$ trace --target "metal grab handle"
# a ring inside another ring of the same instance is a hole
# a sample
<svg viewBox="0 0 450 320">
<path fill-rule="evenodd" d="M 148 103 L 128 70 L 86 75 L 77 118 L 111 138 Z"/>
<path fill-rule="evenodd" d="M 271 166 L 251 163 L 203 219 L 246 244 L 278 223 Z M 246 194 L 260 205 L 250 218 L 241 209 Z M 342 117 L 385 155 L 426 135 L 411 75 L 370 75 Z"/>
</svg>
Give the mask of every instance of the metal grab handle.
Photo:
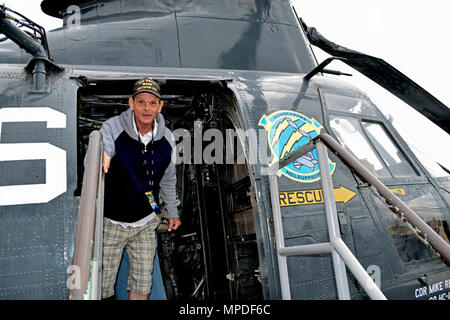
<svg viewBox="0 0 450 320">
<path fill-rule="evenodd" d="M 103 189 L 98 187 L 101 180 L 99 173 L 99 169 L 101 172 L 101 161 L 103 153 L 102 148 L 102 136 L 100 131 L 92 131 L 89 138 L 89 144 L 86 159 L 87 160 L 83 178 L 83 182 L 80 200 L 79 212 L 76 232 L 74 252 L 72 265 L 78 267 L 80 279 L 80 288 L 69 288 L 68 293 L 68 299 L 73 300 L 79 300 L 90 299 L 92 286 L 88 286 L 91 279 L 91 273 L 95 281 L 101 281 L 97 275 L 97 265 L 93 263 L 91 272 L 91 261 L 92 262 L 95 250 L 98 256 L 99 249 L 97 245 L 94 250 L 95 240 L 96 228 L 97 217 L 100 210 L 97 210 L 97 199 L 99 190 Z M 96 292 L 98 292 L 98 286 L 95 282 L 94 287 Z M 101 244 L 101 240 L 96 242 Z M 103 214 L 101 209 L 101 216 Z"/>
<path fill-rule="evenodd" d="M 367 294 L 372 300 L 387 300 L 384 295 L 356 258 L 347 246 L 343 240 L 339 238 L 335 240 L 332 244 L 333 247 L 344 261 L 346 265 L 350 270 L 359 283 Z"/>
<path fill-rule="evenodd" d="M 281 212 L 279 204 L 278 187 L 276 175 L 274 173 L 269 175 L 270 193 L 271 195 L 272 209 L 276 241 L 277 251 L 284 248 L 284 240 L 283 233 L 281 216 Z M 280 279 L 281 292 L 283 300 L 291 300 L 289 281 L 287 263 L 286 257 L 282 256 L 278 253 L 277 255 L 278 259 L 278 263 Z"/>
<path fill-rule="evenodd" d="M 337 216 L 337 212 L 334 194 L 331 174 L 329 169 L 328 154 L 325 146 L 321 141 L 317 141 L 316 147 L 318 156 L 321 179 L 326 215 L 328 231 L 331 245 L 334 247 L 334 243 L 341 239 L 340 235 L 339 222 Z M 331 252 L 335 276 L 336 286 L 338 293 L 339 300 L 350 300 L 350 296 L 346 271 L 345 263 L 335 250 Z"/>
</svg>

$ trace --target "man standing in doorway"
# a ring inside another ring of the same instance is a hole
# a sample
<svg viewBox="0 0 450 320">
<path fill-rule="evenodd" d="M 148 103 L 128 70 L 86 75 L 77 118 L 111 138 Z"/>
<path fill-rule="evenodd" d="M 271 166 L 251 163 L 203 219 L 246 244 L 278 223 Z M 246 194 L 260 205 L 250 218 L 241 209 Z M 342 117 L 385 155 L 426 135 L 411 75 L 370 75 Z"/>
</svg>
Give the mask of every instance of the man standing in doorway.
<svg viewBox="0 0 450 320">
<path fill-rule="evenodd" d="M 161 99 L 159 83 L 149 78 L 145 78 L 136 82 L 133 87 L 133 93 L 129 100 L 130 109 L 106 121 L 100 130 L 103 136 L 104 150 L 103 170 L 106 174 L 105 181 L 105 191 L 103 249 L 102 298 L 114 296 L 114 286 L 123 251 L 126 247 L 129 256 L 130 267 L 127 287 L 130 299 L 148 299 L 152 282 L 153 261 L 156 250 L 155 230 L 159 223 L 159 198 L 163 201 L 169 217 L 169 231 L 177 229 L 181 224 L 177 209 L 179 202 L 176 196 L 175 141 L 173 134 L 165 125 L 164 118 L 160 113 L 164 103 Z"/>
</svg>

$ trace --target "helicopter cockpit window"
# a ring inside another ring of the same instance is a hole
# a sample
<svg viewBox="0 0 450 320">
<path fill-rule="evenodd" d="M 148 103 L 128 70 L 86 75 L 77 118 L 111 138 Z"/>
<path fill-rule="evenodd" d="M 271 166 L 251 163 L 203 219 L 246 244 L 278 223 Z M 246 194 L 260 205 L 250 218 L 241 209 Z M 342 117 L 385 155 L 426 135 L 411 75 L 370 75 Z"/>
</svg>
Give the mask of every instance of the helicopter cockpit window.
<svg viewBox="0 0 450 320">
<path fill-rule="evenodd" d="M 432 252 L 425 245 L 401 219 L 395 216 L 393 212 L 387 207 L 386 203 L 376 196 L 374 196 L 375 203 L 382 218 L 386 224 L 393 240 L 398 253 L 402 261 L 406 263 L 412 261 L 432 257 Z M 450 235 L 447 222 L 443 216 L 442 212 L 430 191 L 410 196 L 406 195 L 410 200 L 403 199 L 410 208 L 415 212 L 442 237 L 445 241 L 449 242 L 448 238 Z"/>
<path fill-rule="evenodd" d="M 324 96 L 329 110 L 339 111 L 344 112 L 349 112 L 355 114 L 360 114 L 372 116 L 376 116 L 377 114 L 375 107 L 366 100 L 359 98 L 345 96 L 330 94 L 325 94 Z"/>
<path fill-rule="evenodd" d="M 414 170 L 398 147 L 394 143 L 385 130 L 380 124 L 371 122 L 361 121 L 355 118 L 330 115 L 330 124 L 339 141 L 344 148 L 351 153 L 369 170 L 379 178 L 406 177 L 418 175 Z"/>
<path fill-rule="evenodd" d="M 330 116 L 330 124 L 340 143 L 343 147 L 361 161 L 364 166 L 379 178 L 386 178 L 391 177 L 390 173 L 385 167 L 369 143 L 363 131 L 358 119 L 346 117 Z"/>
<path fill-rule="evenodd" d="M 398 149 L 381 125 L 377 123 L 363 122 L 362 123 L 367 132 L 369 138 L 375 148 L 388 166 L 390 170 L 395 177 L 405 177 L 417 175 L 411 166 L 410 166 L 402 152 Z"/>
</svg>

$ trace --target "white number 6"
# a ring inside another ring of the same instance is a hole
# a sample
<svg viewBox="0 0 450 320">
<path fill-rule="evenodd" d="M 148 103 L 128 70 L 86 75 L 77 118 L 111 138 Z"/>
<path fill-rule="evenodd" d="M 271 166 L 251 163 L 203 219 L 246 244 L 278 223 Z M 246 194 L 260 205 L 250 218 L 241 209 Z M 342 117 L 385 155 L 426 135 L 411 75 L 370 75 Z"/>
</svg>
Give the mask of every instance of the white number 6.
<svg viewBox="0 0 450 320">
<path fill-rule="evenodd" d="M 39 203 L 46 203 L 63 193 L 67 190 L 66 163 L 66 151 L 59 148 L 49 143 L 0 143 L 0 161 L 38 160 L 42 159 L 46 159 L 46 169 L 45 184 L 37 184 L 6 186 L 0 186 L 0 206 Z M 9 122 L 47 122 L 47 128 L 66 128 L 66 115 L 60 112 L 47 107 L 37 107 L 35 108 L 4 108 L 0 109 L 0 136 L 1 132 L 2 123 Z"/>
</svg>

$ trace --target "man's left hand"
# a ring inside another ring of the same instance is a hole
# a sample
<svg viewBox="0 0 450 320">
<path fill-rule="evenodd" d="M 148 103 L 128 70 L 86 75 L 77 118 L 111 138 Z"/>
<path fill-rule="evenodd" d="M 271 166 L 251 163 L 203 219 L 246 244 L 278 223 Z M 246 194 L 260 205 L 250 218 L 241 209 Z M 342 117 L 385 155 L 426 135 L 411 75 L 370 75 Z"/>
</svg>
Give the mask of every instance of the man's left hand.
<svg viewBox="0 0 450 320">
<path fill-rule="evenodd" d="M 169 232 L 173 230 L 175 230 L 181 225 L 181 221 L 180 218 L 169 218 L 169 222 L 168 229 Z"/>
</svg>

